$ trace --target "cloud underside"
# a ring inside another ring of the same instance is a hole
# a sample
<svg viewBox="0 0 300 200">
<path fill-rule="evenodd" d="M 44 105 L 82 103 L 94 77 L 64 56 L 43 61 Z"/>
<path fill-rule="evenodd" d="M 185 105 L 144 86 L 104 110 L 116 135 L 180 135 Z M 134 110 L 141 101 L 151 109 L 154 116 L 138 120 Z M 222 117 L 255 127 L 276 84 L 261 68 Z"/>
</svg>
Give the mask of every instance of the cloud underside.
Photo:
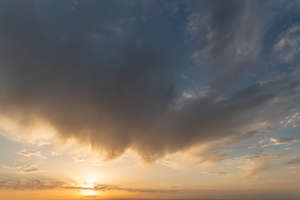
<svg viewBox="0 0 300 200">
<path fill-rule="evenodd" d="M 81 2 L 74 10 L 66 4 L 54 12 L 55 3 L 40 3 L 1 2 L 0 40 L 2 44 L 0 55 L 1 60 L 0 73 L 0 99 L 1 117 L 12 119 L 24 127 L 34 127 L 36 121 L 43 121 L 52 126 L 58 136 L 66 139 L 75 138 L 81 143 L 106 152 L 108 158 L 116 158 L 129 148 L 136 150 L 145 160 L 154 160 L 166 154 L 182 150 L 198 144 L 229 138 L 246 138 L 258 132 L 248 127 L 260 121 L 272 119 L 272 113 L 283 107 L 282 101 L 295 94 L 298 86 L 298 80 L 294 77 L 285 78 L 263 84 L 254 83 L 235 91 L 229 89 L 242 79 L 247 71 L 254 68 L 258 57 L 255 51 L 260 49 L 259 40 L 262 36 L 262 25 L 250 20 L 256 15 L 262 15 L 261 11 L 248 2 L 230 1 L 231 6 L 206 4 L 208 20 L 202 23 L 189 22 L 194 34 L 198 35 L 207 24 L 213 29 L 209 44 L 196 37 L 199 47 L 197 47 L 197 59 L 204 59 L 210 74 L 217 77 L 217 81 L 213 80 L 208 83 L 210 90 L 203 98 L 192 98 L 177 109 L 176 104 L 179 97 L 180 78 L 184 71 L 183 62 L 186 48 L 184 44 L 186 34 L 177 34 L 176 30 L 167 20 L 156 19 L 160 12 L 148 5 L 143 14 L 136 13 L 144 4 L 129 5 L 112 3 Z M 248 43 L 242 35 L 252 27 L 254 31 Z M 241 31 L 235 31 L 234 26 L 246 22 Z M 60 18 L 53 13 L 64 13 L 64 17 Z M 239 60 L 231 60 L 231 56 L 239 56 Z M 228 33 L 230 37 L 217 37 Z M 113 8 L 110 13 L 105 12 L 108 8 Z M 243 47 L 252 44 L 247 51 Z M 52 9 L 46 12 L 44 7 Z M 188 20 L 198 20 L 192 17 Z M 169 33 L 175 31 L 171 37 Z M 197 12 L 191 8 L 192 13 Z"/>
</svg>

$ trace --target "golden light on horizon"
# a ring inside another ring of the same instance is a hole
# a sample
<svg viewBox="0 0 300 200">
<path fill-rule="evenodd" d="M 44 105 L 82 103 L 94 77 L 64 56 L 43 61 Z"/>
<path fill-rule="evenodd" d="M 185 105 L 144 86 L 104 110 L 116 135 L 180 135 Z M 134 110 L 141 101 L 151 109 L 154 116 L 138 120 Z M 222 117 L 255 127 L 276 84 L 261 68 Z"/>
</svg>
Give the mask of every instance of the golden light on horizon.
<svg viewBox="0 0 300 200">
<path fill-rule="evenodd" d="M 87 185 L 91 185 L 94 186 L 94 185 L 98 180 L 99 182 L 98 178 L 99 180 L 99 174 L 94 173 L 92 174 L 88 174 L 85 178 L 85 182 L 86 180 Z"/>
<path fill-rule="evenodd" d="M 84 196 L 95 196 L 99 194 L 99 192 L 91 189 L 92 190 L 86 189 L 84 190 L 80 190 L 80 193 Z"/>
<path fill-rule="evenodd" d="M 77 0 L 60 1 L 46 0 L 40 1 L 0 0 L 0 200 L 198 200 L 202 199 L 221 200 L 300 200 L 300 0 L 244 0 L 221 1 L 217 0 L 179 0 L 167 1 L 113 0 L 109 1 Z"/>
<path fill-rule="evenodd" d="M 89 174 L 91 175 L 86 176 L 85 181 L 85 183 L 81 183 L 80 186 L 80 187 L 85 188 L 80 190 L 80 194 L 82 194 L 84 196 L 95 196 L 99 194 L 99 192 L 94 189 L 95 185 L 95 183 L 97 180 L 97 178 L 98 176 L 94 174 L 95 175 Z"/>
</svg>

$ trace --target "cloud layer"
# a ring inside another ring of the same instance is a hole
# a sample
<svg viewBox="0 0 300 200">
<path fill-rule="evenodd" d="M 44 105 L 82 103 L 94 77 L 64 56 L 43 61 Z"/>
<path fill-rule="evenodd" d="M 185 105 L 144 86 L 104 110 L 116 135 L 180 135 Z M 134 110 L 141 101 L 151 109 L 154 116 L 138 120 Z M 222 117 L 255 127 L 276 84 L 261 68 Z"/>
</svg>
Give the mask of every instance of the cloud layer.
<svg viewBox="0 0 300 200">
<path fill-rule="evenodd" d="M 136 193 L 172 193 L 180 191 L 179 189 L 164 189 L 146 188 L 142 188 L 126 187 L 117 185 L 101 184 L 96 184 L 90 187 L 71 184 L 66 182 L 48 179 L 30 179 L 26 178 L 28 179 L 17 179 L 19 180 L 9 179 L 1 180 L 0 183 L 0 189 L 13 190 L 49 190 L 56 189 L 79 190 L 89 190 L 106 192 L 109 191 L 122 191 Z"/>
<path fill-rule="evenodd" d="M 250 1 L 209 2 L 204 1 L 200 4 L 178 3 L 175 8 L 166 3 L 139 1 L 124 2 L 116 1 L 105 2 L 93 1 L 81 1 L 75 4 L 70 1 L 35 2 L 2 1 L 0 5 L 0 40 L 3 45 L 0 50 L 1 65 L 0 70 L 0 107 L 2 116 L 13 119 L 25 127 L 33 126 L 37 120 L 45 121 L 52 126 L 58 136 L 66 139 L 73 138 L 96 149 L 105 151 L 108 158 L 116 158 L 129 148 L 135 149 L 145 160 L 154 160 L 166 154 L 182 150 L 195 145 L 231 137 L 245 136 L 252 133 L 246 128 L 260 120 L 266 121 L 273 118 L 271 108 L 281 108 L 282 99 L 287 99 L 298 91 L 299 81 L 295 75 L 262 84 L 255 82 L 246 85 L 241 81 L 251 69 L 262 63 L 258 55 L 263 45 L 261 41 L 264 35 L 262 16 L 274 16 L 268 3 L 262 5 L 265 10 Z M 199 69 L 205 68 L 206 75 L 199 74 L 199 80 L 206 76 L 211 77 L 206 86 L 211 89 L 203 96 L 187 100 L 181 96 L 181 88 L 185 86 L 181 78 L 190 57 L 187 53 L 195 50 L 197 59 L 205 63 L 196 64 Z M 191 34 L 198 45 L 193 50 L 184 43 Z M 185 21 L 174 22 L 178 16 L 190 11 Z M 180 107 L 176 106 L 179 98 L 185 99 Z"/>
</svg>

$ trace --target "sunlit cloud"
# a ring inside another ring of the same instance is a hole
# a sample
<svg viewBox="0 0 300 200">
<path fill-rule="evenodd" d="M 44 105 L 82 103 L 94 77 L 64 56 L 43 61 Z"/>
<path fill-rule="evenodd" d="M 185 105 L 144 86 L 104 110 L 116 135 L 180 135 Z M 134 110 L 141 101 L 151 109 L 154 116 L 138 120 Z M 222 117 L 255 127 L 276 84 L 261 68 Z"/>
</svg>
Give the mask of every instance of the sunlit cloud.
<svg viewBox="0 0 300 200">
<path fill-rule="evenodd" d="M 170 193 L 179 192 L 179 189 L 166 189 L 144 188 L 138 188 L 130 187 L 115 185 L 104 184 L 90 183 L 79 183 L 77 184 L 60 181 L 48 179 L 24 179 L 13 180 L 15 179 L 0 180 L 0 189 L 19 190 L 41 190 L 58 189 L 77 190 L 81 191 L 85 191 L 84 194 L 92 194 L 86 191 L 103 192 L 116 191 L 123 191 L 135 193 Z"/>
<path fill-rule="evenodd" d="M 295 0 L 229 0 L 225 1 L 213 0 L 192 0 L 154 1 L 136 0 L 86 1 L 82 0 L 62 1 L 33 1 L 1 0 L 0 5 L 0 191 L 1 199 L 23 199 L 13 195 L 24 195 L 24 199 L 58 200 L 86 198 L 91 199 L 145 198 L 150 199 L 223 199 L 271 199 L 284 196 L 288 199 L 299 199 L 300 194 L 294 183 L 300 183 L 300 177 L 296 175 L 299 169 L 300 81 L 300 4 Z"/>
<path fill-rule="evenodd" d="M 38 168 L 38 167 L 34 165 L 29 164 L 27 165 L 23 165 L 11 166 L 3 165 L 2 168 L 6 169 L 11 170 L 17 173 L 22 173 L 26 174 L 31 173 L 35 173 L 44 172 Z"/>
<path fill-rule="evenodd" d="M 22 151 L 18 152 L 18 154 L 23 156 L 26 157 L 36 157 L 44 159 L 48 158 L 47 157 L 43 155 L 40 151 L 31 150 L 23 149 L 25 150 L 20 150 Z"/>
<path fill-rule="evenodd" d="M 50 180 L 29 179 L 21 179 L 15 180 L 12 179 L 8 180 L 1 180 L 0 183 L 0 187 L 1 189 L 16 190 L 37 190 L 54 189 L 62 186 L 63 184 L 63 182 L 56 181 Z"/>
<path fill-rule="evenodd" d="M 260 144 L 256 145 L 249 146 L 250 150 L 252 148 L 264 148 L 273 146 L 286 145 L 298 142 L 300 140 L 300 136 L 298 135 L 289 137 L 284 138 L 280 138 L 278 139 L 272 137 L 263 139 L 257 142 Z"/>
</svg>

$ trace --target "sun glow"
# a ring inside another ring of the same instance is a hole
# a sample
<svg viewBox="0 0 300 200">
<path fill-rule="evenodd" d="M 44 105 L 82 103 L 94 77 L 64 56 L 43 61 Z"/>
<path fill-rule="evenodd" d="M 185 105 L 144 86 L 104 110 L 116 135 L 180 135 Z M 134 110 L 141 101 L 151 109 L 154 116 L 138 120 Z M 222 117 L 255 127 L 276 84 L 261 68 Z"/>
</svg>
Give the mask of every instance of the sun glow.
<svg viewBox="0 0 300 200">
<path fill-rule="evenodd" d="M 96 176 L 87 176 L 85 179 L 86 182 L 81 184 L 80 183 L 80 187 L 82 187 L 82 189 L 80 191 L 81 194 L 85 196 L 95 196 L 99 194 L 99 192 L 94 189 L 96 180 Z"/>
<path fill-rule="evenodd" d="M 84 196 L 94 196 L 98 195 L 98 191 L 86 189 L 85 190 L 81 190 L 80 193 Z"/>
<path fill-rule="evenodd" d="M 87 184 L 88 185 L 92 185 L 93 187 L 98 178 L 98 175 L 94 174 L 95 175 L 90 175 L 86 176 L 85 180 Z"/>
</svg>

